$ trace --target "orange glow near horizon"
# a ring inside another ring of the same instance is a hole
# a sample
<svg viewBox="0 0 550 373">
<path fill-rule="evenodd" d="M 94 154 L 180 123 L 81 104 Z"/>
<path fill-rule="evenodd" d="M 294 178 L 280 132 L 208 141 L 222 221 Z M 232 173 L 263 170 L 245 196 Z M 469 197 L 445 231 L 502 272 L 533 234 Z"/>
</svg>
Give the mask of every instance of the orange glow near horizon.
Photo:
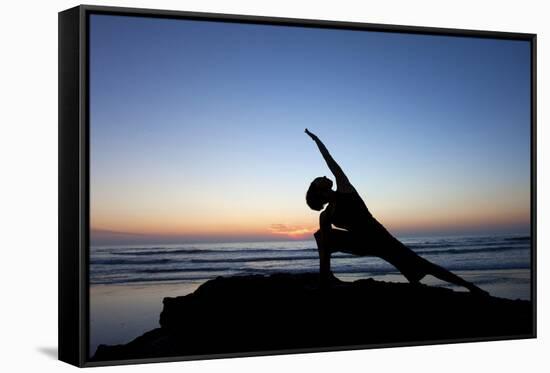
<svg viewBox="0 0 550 373">
<path fill-rule="evenodd" d="M 92 229 L 126 233 L 145 236 L 182 237 L 186 236 L 217 237 L 250 237 L 254 236 L 271 237 L 275 239 L 285 238 L 292 239 L 312 239 L 313 234 L 318 228 L 318 215 L 311 214 L 291 223 L 272 223 L 277 220 L 266 217 L 236 219 L 220 218 L 219 222 L 212 219 L 182 219 L 177 220 L 163 219 L 136 218 L 116 223 L 113 219 L 110 224 L 101 224 L 97 219 L 93 220 Z M 484 228 L 489 229 L 501 227 L 528 225 L 530 220 L 529 211 L 479 211 L 475 213 L 466 209 L 453 211 L 449 214 L 442 211 L 427 211 L 423 214 L 409 214 L 402 212 L 398 215 L 385 211 L 375 216 L 389 231 L 395 234 L 402 232 L 445 231 Z"/>
<path fill-rule="evenodd" d="M 318 227 L 319 212 L 310 210 L 299 193 L 290 193 L 288 199 L 281 195 L 258 192 L 261 188 L 253 192 L 229 190 L 223 196 L 211 191 L 204 193 L 200 191 L 182 193 L 181 198 L 168 199 L 173 193 L 153 193 L 132 198 L 103 198 L 102 203 L 96 202 L 91 211 L 91 226 L 96 230 L 128 233 L 132 235 L 174 238 L 192 236 L 205 240 L 218 237 L 229 237 L 236 240 L 257 238 L 278 240 L 286 237 L 291 240 L 310 239 Z M 442 196 L 428 191 L 415 193 L 415 198 L 409 198 L 400 191 L 385 190 L 366 193 L 359 190 L 373 216 L 393 234 L 408 233 L 463 231 L 528 226 L 530 217 L 528 193 L 516 193 L 513 199 L 497 193 L 471 195 L 448 192 Z"/>
</svg>

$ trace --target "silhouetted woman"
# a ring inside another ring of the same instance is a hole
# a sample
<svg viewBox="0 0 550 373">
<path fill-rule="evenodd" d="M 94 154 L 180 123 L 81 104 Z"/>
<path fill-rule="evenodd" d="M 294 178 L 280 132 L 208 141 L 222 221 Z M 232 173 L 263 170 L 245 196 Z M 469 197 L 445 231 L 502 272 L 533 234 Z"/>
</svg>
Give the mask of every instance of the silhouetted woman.
<svg viewBox="0 0 550 373">
<path fill-rule="evenodd" d="M 335 177 L 337 186 L 336 191 L 332 190 L 333 182 L 325 176 L 314 179 L 309 188 L 306 195 L 306 201 L 309 207 L 320 212 L 328 202 L 328 206 L 320 213 L 320 228 L 314 235 L 319 250 L 321 280 L 326 283 L 332 276 L 330 269 L 330 257 L 333 252 L 342 252 L 360 256 L 374 256 L 382 258 L 398 269 L 410 283 L 418 283 L 426 275 L 432 275 L 444 281 L 464 287 L 475 293 L 482 294 L 489 294 L 478 287 L 443 268 L 426 260 L 404 245 L 387 231 L 370 213 L 365 204 L 340 167 L 334 160 L 324 145 L 317 136 L 305 129 L 305 131 L 316 143 L 329 168 Z M 333 229 L 332 224 L 336 227 L 342 229 Z"/>
</svg>

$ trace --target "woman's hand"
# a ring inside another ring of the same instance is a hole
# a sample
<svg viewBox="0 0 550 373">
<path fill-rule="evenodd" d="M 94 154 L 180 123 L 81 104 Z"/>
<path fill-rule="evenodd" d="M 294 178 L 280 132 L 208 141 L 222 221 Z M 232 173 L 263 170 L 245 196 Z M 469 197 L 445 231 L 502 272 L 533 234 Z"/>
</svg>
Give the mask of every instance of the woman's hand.
<svg viewBox="0 0 550 373">
<path fill-rule="evenodd" d="M 305 133 L 311 137 L 314 141 L 318 141 L 318 137 L 315 134 L 311 133 L 306 127 L 305 132 Z"/>
</svg>

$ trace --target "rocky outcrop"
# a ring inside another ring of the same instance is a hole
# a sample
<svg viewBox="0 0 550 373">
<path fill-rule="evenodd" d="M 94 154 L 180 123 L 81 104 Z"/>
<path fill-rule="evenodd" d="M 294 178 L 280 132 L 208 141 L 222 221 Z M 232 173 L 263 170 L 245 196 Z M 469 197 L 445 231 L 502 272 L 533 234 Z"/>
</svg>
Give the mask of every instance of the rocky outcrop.
<svg viewBox="0 0 550 373">
<path fill-rule="evenodd" d="M 164 299 L 164 307 L 160 317 L 160 328 L 152 330 L 124 345 L 110 346 L 100 345 L 92 360 L 113 360 L 177 356 L 195 356 L 269 352 L 284 352 L 290 349 L 304 351 L 338 349 L 416 343 L 464 340 L 484 340 L 508 337 L 527 337 L 533 334 L 532 304 L 528 301 L 512 300 L 478 295 L 441 288 L 407 284 L 379 282 L 369 279 L 347 283 L 336 280 L 327 287 L 320 287 L 318 274 L 276 274 L 268 276 L 221 277 L 208 281 L 191 294 L 180 297 Z"/>
</svg>

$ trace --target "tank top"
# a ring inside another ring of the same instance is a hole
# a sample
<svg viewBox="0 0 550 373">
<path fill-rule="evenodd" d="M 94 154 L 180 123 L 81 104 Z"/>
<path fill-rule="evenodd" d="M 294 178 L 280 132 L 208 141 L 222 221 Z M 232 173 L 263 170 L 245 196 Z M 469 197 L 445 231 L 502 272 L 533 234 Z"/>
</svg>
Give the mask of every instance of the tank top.
<svg viewBox="0 0 550 373">
<path fill-rule="evenodd" d="M 356 232 L 364 229 L 368 226 L 372 224 L 374 219 L 359 194 L 355 190 L 352 192 L 342 192 L 336 191 L 334 200 L 331 204 L 331 223 L 337 227 L 345 229 L 349 231 Z"/>
</svg>

